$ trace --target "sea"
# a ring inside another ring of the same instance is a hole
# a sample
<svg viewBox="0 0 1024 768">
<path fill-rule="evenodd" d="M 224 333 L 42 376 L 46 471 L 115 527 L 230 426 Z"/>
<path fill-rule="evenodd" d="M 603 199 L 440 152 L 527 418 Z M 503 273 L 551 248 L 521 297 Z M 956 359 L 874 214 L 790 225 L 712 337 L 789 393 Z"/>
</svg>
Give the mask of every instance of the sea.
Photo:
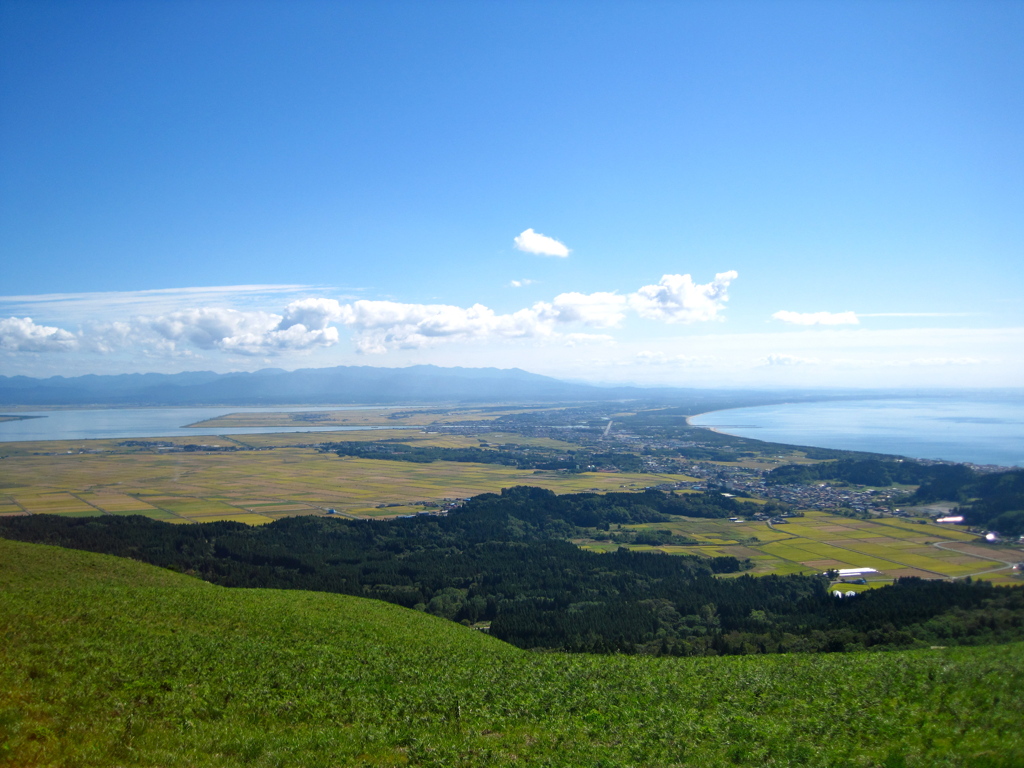
<svg viewBox="0 0 1024 768">
<path fill-rule="evenodd" d="M 0 443 L 49 440 L 99 439 L 104 438 L 131 439 L 231 434 L 235 435 L 300 432 L 337 432 L 364 429 L 396 429 L 402 426 L 344 427 L 336 426 L 314 427 L 261 427 L 255 428 L 191 427 L 187 425 L 234 413 L 322 412 L 326 411 L 365 410 L 365 406 L 320 408 L 298 407 L 227 407 L 210 407 L 136 408 L 24 411 L 12 412 L 8 414 L 31 418 L 0 422 Z M 409 408 L 409 406 L 382 406 L 381 408 Z"/>
<path fill-rule="evenodd" d="M 908 457 L 1016 467 L 1024 467 L 1024 397 L 977 399 L 943 397 L 802 402 L 722 410 L 691 417 L 691 423 L 733 435 L 781 443 L 902 455 Z M 106 438 L 129 439 L 234 434 L 342 432 L 367 427 L 260 427 L 256 428 L 192 427 L 188 425 L 231 413 L 351 411 L 362 407 L 223 407 L 198 407 L 46 410 L 21 412 L 17 415 L 39 417 L 0 423 L 0 442 Z M 384 424 L 370 428 L 387 429 L 396 427 Z"/>
<path fill-rule="evenodd" d="M 788 444 L 892 454 L 908 457 L 1011 467 L 1024 467 L 1024 397 L 986 399 L 938 397 L 932 398 L 878 399 L 802 402 L 731 409 L 701 414 L 690 419 L 691 424 L 710 427 L 730 435 Z"/>
</svg>

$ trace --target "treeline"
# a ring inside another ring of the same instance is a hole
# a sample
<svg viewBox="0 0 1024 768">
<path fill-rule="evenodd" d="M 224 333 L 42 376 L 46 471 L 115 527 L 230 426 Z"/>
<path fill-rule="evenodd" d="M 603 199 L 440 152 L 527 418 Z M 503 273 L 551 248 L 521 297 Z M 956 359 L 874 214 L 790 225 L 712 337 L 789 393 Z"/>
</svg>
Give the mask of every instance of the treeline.
<svg viewBox="0 0 1024 768">
<path fill-rule="evenodd" d="M 947 583 L 907 580 L 842 601 L 829 595 L 825 578 L 788 576 L 716 578 L 715 573 L 737 573 L 743 564 L 732 556 L 710 559 L 626 550 L 603 554 L 583 550 L 566 540 L 588 527 L 669 520 L 671 511 L 719 516 L 749 505 L 714 494 L 578 494 L 562 496 L 537 488 L 515 488 L 476 497 L 444 517 L 426 515 L 389 521 L 369 521 L 316 517 L 285 518 L 257 528 L 229 522 L 177 526 L 141 517 L 68 518 L 42 515 L 0 519 L 0 536 L 114 554 L 189 573 L 224 586 L 319 590 L 380 599 L 466 623 L 489 622 L 492 635 L 525 648 L 684 655 L 809 651 L 1006 640 L 1024 635 L 1024 588 L 994 588 L 986 583 Z"/>
<path fill-rule="evenodd" d="M 787 465 L 774 469 L 766 475 L 765 482 L 769 485 L 794 484 L 811 484 L 823 481 L 837 481 L 866 486 L 886 487 L 896 484 L 916 485 L 932 482 L 941 484 L 960 481 L 974 476 L 973 470 L 961 465 L 926 465 L 911 460 L 887 461 L 872 459 L 841 459 L 817 464 L 799 465 Z"/>
<path fill-rule="evenodd" d="M 614 452 L 560 451 L 507 445 L 492 449 L 479 447 L 450 448 L 427 446 L 414 446 L 394 441 L 343 441 L 323 444 L 320 448 L 321 452 L 333 452 L 341 456 L 424 463 L 443 461 L 499 464 L 524 469 L 560 470 L 572 473 L 576 473 L 599 469 L 616 469 L 629 472 L 639 472 L 643 470 L 643 460 L 633 454 Z"/>
<path fill-rule="evenodd" d="M 959 502 L 959 506 L 954 510 L 954 514 L 963 514 L 966 524 L 997 531 L 1006 536 L 1024 536 L 1024 470 L 1012 470 L 1005 472 L 983 474 L 974 472 L 965 467 L 969 473 L 951 480 L 935 481 L 923 484 L 914 495 L 914 500 L 929 501 L 939 499 Z"/>
</svg>

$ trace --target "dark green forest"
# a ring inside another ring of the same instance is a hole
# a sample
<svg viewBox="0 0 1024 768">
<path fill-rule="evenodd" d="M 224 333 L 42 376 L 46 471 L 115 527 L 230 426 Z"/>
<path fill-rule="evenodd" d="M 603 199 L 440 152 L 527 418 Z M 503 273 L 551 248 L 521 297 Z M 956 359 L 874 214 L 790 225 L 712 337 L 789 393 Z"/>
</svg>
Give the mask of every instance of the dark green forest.
<svg viewBox="0 0 1024 768">
<path fill-rule="evenodd" d="M 970 468 L 962 465 L 924 464 L 912 460 L 841 459 L 815 464 L 787 465 L 775 469 L 768 473 L 765 480 L 768 485 L 791 484 L 809 484 L 825 481 L 836 481 L 876 487 L 886 487 L 894 484 L 917 485 L 924 483 L 936 483 L 943 487 L 963 482 L 974 478 L 975 474 Z"/>
<path fill-rule="evenodd" d="M 822 652 L 1007 641 L 1024 637 L 1024 587 L 995 587 L 985 582 L 945 582 L 908 579 L 843 600 L 832 598 L 822 577 L 741 575 L 744 564 L 734 557 L 703 558 L 628 551 L 601 554 L 583 550 L 566 540 L 580 532 L 618 524 L 669 521 L 674 513 L 711 518 L 741 514 L 748 504 L 713 493 L 676 495 L 662 492 L 556 495 L 543 489 L 520 487 L 475 497 L 446 516 L 423 515 L 387 521 L 307 517 L 286 518 L 258 528 L 227 522 L 177 526 L 141 517 L 67 518 L 43 515 L 0 519 L 0 536 L 124 556 L 198 576 L 224 586 L 315 590 L 375 598 L 469 624 L 487 624 L 494 636 L 524 648 L 676 655 L 717 655 L 797 651 Z"/>
<path fill-rule="evenodd" d="M 617 452 L 573 451 L 563 451 L 539 448 L 523 448 L 517 445 L 503 445 L 496 448 L 469 447 L 465 448 L 447 448 L 428 446 L 411 446 L 394 440 L 373 442 L 367 441 L 337 442 L 323 444 L 319 450 L 323 452 L 332 452 L 342 457 L 351 456 L 364 458 L 426 463 L 444 461 L 500 464 L 521 469 L 536 469 L 559 470 L 577 473 L 602 468 L 613 468 L 623 471 L 643 471 L 643 461 L 633 454 Z"/>
</svg>

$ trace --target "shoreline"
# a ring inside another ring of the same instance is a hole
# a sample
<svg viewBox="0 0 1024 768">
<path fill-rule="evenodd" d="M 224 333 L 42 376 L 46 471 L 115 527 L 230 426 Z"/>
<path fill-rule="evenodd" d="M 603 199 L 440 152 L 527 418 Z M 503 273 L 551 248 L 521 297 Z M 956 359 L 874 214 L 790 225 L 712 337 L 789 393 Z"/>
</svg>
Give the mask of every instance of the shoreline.
<svg viewBox="0 0 1024 768">
<path fill-rule="evenodd" d="M 922 461 L 933 461 L 969 465 L 976 467 L 993 467 L 1005 470 L 1018 470 L 1024 468 L 1024 459 L 1005 456 L 986 460 L 985 457 L 957 458 L 950 457 L 977 448 L 983 451 L 994 442 L 1000 439 L 998 435 L 966 434 L 960 439 L 950 439 L 940 432 L 933 437 L 925 426 L 918 432 L 912 419 L 907 420 L 908 429 L 895 437 L 897 445 L 871 446 L 871 441 L 885 442 L 894 438 L 883 435 L 871 435 L 871 424 L 866 432 L 861 424 L 859 437 L 868 441 L 868 447 L 847 442 L 843 438 L 853 436 L 852 432 L 834 431 L 825 433 L 821 441 L 807 442 L 806 436 L 791 438 L 777 436 L 765 437 L 732 432 L 730 427 L 746 431 L 766 429 L 770 433 L 773 427 L 755 424 L 743 425 L 705 425 L 693 423 L 696 418 L 738 410 L 756 410 L 769 407 L 790 406 L 811 406 L 823 404 L 836 405 L 835 401 L 789 401 L 767 405 L 743 406 L 706 411 L 686 417 L 688 427 L 704 429 L 725 436 L 793 447 L 879 454 Z M 953 422 L 972 423 L 984 423 L 987 417 L 955 416 L 937 417 Z M 1005 454 L 1016 456 L 1015 441 L 1019 439 L 1017 434 L 1002 439 L 1010 441 L 1010 447 L 1003 450 Z M 776 425 L 775 431 L 800 428 L 788 426 L 783 420 L 783 426 Z M 999 415 L 991 423 L 1019 423 L 1015 420 L 1007 422 Z M 940 457 L 946 450 L 950 449 L 950 456 Z M 905 398 L 891 398 L 896 402 L 902 402 Z M 862 402 L 880 402 L 873 398 Z M 831 437 L 838 437 L 839 443 L 833 442 Z M 920 402 L 921 398 L 913 398 L 912 401 Z M 963 403 L 978 402 L 972 399 Z M 899 445 L 904 440 L 908 445 Z"/>
</svg>

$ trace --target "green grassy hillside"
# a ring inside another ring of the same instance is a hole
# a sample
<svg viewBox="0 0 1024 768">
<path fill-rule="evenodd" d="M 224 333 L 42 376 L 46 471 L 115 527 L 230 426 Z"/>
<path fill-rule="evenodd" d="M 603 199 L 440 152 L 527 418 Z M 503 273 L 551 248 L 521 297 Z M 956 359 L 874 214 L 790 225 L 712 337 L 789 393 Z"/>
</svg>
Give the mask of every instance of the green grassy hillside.
<svg viewBox="0 0 1024 768">
<path fill-rule="evenodd" d="M 1024 764 L 1024 700 L 1024 644 L 878 654 L 761 656 L 683 659 L 547 654 L 524 652 L 450 622 L 388 604 L 324 593 L 224 589 L 122 559 L 0 540 L 0 766 L 391 766 L 572 766 L 1019 766 Z"/>
</svg>

